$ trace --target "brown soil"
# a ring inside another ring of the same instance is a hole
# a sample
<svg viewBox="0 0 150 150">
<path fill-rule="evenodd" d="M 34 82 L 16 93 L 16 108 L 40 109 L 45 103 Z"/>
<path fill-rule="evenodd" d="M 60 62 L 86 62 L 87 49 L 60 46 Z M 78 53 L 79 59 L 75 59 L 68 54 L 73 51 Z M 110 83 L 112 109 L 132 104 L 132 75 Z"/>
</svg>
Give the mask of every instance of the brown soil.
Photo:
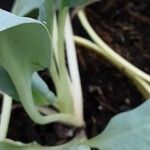
<svg viewBox="0 0 150 150">
<path fill-rule="evenodd" d="M 150 29 L 149 31 L 150 23 L 150 14 L 148 10 L 150 7 L 150 1 L 145 0 L 141 2 L 136 0 L 131 1 L 115 0 L 110 0 L 104 1 L 102 1 L 94 4 L 86 9 L 86 13 L 91 24 L 100 37 L 119 54 L 138 67 L 148 73 L 150 73 Z M 90 52 L 87 52 L 84 48 L 79 48 L 78 55 L 80 61 L 81 74 L 83 85 L 85 101 L 85 117 L 87 124 L 87 132 L 89 137 L 93 137 L 102 131 L 106 125 L 110 118 L 120 112 L 132 109 L 141 103 L 143 99 L 137 89 L 133 86 L 132 82 L 119 72 L 111 65 L 101 58 Z"/>
<path fill-rule="evenodd" d="M 88 137 L 92 137 L 100 133 L 106 126 L 108 122 L 112 117 L 120 112 L 126 111 L 131 109 L 141 104 L 144 100 L 140 94 L 129 79 L 128 79 L 110 64 L 107 61 L 88 50 L 82 47 L 78 47 L 78 57 L 81 77 L 83 89 L 84 99 L 84 112 L 86 124 L 86 128 L 85 129 Z M 125 58 L 146 72 L 150 73 L 150 51 L 149 53 L 150 45 L 150 32 L 149 28 L 150 24 L 149 20 L 150 14 L 149 15 L 150 1 L 148 0 L 142 0 L 144 1 L 136 0 L 131 1 L 117 0 L 103 0 L 87 8 L 86 12 L 90 21 L 92 25 L 96 31 L 103 39 L 109 45 L 117 52 Z M 37 125 L 31 121 L 22 108 L 17 106 L 17 107 L 13 109 L 12 114 L 8 137 L 12 139 L 22 141 L 27 143 L 35 140 L 41 144 L 46 145 L 51 145 L 60 144 L 70 139 L 75 135 L 78 130 L 73 128 L 64 126 L 57 123 L 49 125 L 41 126 Z M 73 21 L 74 25 L 74 29 L 75 33 L 79 35 L 88 37 L 78 22 L 77 17 Z M 50 79 L 44 73 L 43 78 L 50 83 Z"/>
</svg>

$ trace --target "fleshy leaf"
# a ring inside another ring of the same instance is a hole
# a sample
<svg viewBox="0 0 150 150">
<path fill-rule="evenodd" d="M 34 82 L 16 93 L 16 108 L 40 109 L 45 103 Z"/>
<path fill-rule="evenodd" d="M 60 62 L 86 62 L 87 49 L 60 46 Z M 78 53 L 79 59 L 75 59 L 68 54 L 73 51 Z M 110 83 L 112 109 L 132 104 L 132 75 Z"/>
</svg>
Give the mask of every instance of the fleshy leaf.
<svg viewBox="0 0 150 150">
<path fill-rule="evenodd" d="M 37 74 L 38 73 L 34 73 L 34 74 L 32 78 L 32 84 L 33 94 L 36 101 L 34 102 L 37 104 L 45 105 L 54 102 L 55 97 L 53 93 L 49 90 L 46 84 Z M 1 76 L 0 90 L 4 92 L 5 93 L 6 93 L 16 100 L 19 100 L 19 97 L 15 87 L 9 75 L 5 70 L 4 68 L 0 68 L 0 78 Z"/>
<path fill-rule="evenodd" d="M 55 101 L 56 103 L 56 97 L 49 89 L 46 83 L 41 79 L 37 73 L 34 73 L 32 77 L 32 90 L 34 99 L 36 104 L 40 105 L 44 105 L 53 104 Z M 0 90 L 4 92 L 5 93 L 6 93 L 14 99 L 18 101 L 19 101 L 19 97 L 16 89 L 8 73 L 2 68 L 0 68 L 0 79 L 1 77 L 0 82 L 1 82 L 0 85 Z"/>
<path fill-rule="evenodd" d="M 147 100 L 146 102 L 137 108 L 127 112 L 119 114 L 111 120 L 106 128 L 101 134 L 96 137 L 92 139 L 87 141 L 86 144 L 91 147 L 100 149 L 101 150 L 149 150 L 150 146 L 150 100 Z"/>
<path fill-rule="evenodd" d="M 38 75 L 32 77 L 32 83 L 33 95 L 35 100 L 36 98 L 36 104 L 44 105 L 48 105 L 50 103 L 54 102 L 54 101 L 56 98 L 54 94 L 49 90 L 46 84 Z M 25 16 L 29 14 L 36 9 L 37 9 L 37 11 L 42 4 L 42 0 L 16 0 L 13 7 L 12 12 L 15 14 L 19 16 Z M 13 91 L 16 89 L 5 88 L 10 90 L 4 93 L 6 93 L 10 95 L 12 97 L 17 100 L 19 100 L 18 96 L 16 92 Z M 8 85 L 12 84 L 10 83 L 6 84 Z M 36 88 L 37 89 L 39 90 L 37 92 Z M 33 78 L 36 77 L 36 79 Z M 33 84 L 37 84 L 35 85 L 33 85 Z M 10 80 L 9 82 L 11 82 Z M 34 89 L 35 87 L 36 89 Z M 38 86 L 40 87 L 37 87 Z"/>
<path fill-rule="evenodd" d="M 25 109 L 29 109 L 24 105 L 29 105 L 33 110 L 34 106 L 32 93 L 31 81 L 33 73 L 39 70 L 41 70 L 45 68 L 48 68 L 50 64 L 51 50 L 51 46 L 50 37 L 47 28 L 40 22 L 36 20 L 30 18 L 20 17 L 14 15 L 3 10 L 0 10 L 0 68 L 3 68 L 8 74 L 13 83 L 18 94 L 19 98 L 25 107 Z"/>
</svg>

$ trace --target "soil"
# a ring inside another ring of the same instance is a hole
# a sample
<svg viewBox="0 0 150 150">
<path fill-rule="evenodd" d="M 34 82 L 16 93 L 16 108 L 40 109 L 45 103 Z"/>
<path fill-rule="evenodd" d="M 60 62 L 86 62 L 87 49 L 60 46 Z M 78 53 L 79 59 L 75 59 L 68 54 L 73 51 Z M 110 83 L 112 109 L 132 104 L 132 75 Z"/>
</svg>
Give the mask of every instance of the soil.
<svg viewBox="0 0 150 150">
<path fill-rule="evenodd" d="M 137 90 L 129 79 L 121 73 L 105 60 L 92 52 L 82 47 L 77 47 L 78 58 L 81 77 L 84 99 L 84 113 L 86 124 L 85 130 L 88 137 L 92 137 L 100 133 L 104 129 L 111 118 L 118 113 L 129 110 L 141 104 L 144 100 L 140 93 Z M 150 45 L 150 12 L 148 11 L 150 7 L 150 0 L 132 0 L 132 2 L 128 0 L 102 0 L 86 8 L 86 13 L 91 24 L 102 39 L 118 53 L 131 62 L 146 72 L 150 74 L 150 51 L 149 53 Z M 81 129 L 76 129 L 62 125 L 57 123 L 43 126 L 37 125 L 31 121 L 21 106 L 15 103 L 12 112 L 10 126 L 8 134 L 8 138 L 9 138 L 27 143 L 35 141 L 43 145 L 54 145 L 63 143 L 75 136 L 75 134 Z M 75 17 L 73 20 L 75 34 L 77 34 L 88 38 L 87 34 L 84 31 L 79 23 L 78 19 Z M 51 87 L 51 81 L 46 72 L 41 74 Z M 4 7 L 5 2 L 0 2 L 0 7 L 9 9 L 11 7 Z"/>
<path fill-rule="evenodd" d="M 92 5 L 86 9 L 86 14 L 91 24 L 100 37 L 119 54 L 139 68 L 148 73 L 150 73 L 150 20 L 150 12 L 148 11 L 150 7 L 150 1 L 145 0 L 141 1 L 135 0 L 131 1 L 117 0 L 109 0 L 105 1 L 103 0 L 99 2 Z M 93 137 L 102 131 L 112 116 L 113 116 L 120 112 L 132 109 L 142 103 L 143 99 L 141 95 L 133 85 L 132 82 L 119 72 L 111 65 L 105 60 L 86 50 L 80 47 L 78 51 L 78 56 L 80 64 L 82 83 L 84 91 L 85 107 L 85 117 L 87 125 L 87 133 L 89 137 Z"/>
</svg>

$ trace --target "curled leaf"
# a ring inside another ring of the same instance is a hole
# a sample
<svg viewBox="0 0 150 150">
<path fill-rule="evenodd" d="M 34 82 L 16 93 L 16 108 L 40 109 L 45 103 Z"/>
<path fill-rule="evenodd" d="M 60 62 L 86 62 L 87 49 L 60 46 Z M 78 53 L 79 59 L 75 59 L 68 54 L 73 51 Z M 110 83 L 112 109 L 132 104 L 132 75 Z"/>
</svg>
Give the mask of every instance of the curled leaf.
<svg viewBox="0 0 150 150">
<path fill-rule="evenodd" d="M 4 80 L 7 81 L 12 81 L 10 85 L 8 86 L 11 88 L 15 87 L 15 88 L 12 94 L 17 91 L 18 96 L 28 113 L 32 113 L 31 112 L 29 112 L 29 108 L 31 111 L 35 109 L 33 99 L 31 82 L 34 71 L 35 72 L 49 67 L 50 63 L 51 53 L 51 43 L 49 33 L 46 27 L 40 22 L 36 20 L 30 18 L 20 17 L 14 15 L 10 13 L 0 9 L 0 67 L 1 72 L 7 76 L 8 78 Z M 0 79 L 0 84 L 4 82 L 2 81 L 1 83 L 1 77 Z M 35 114 L 33 113 L 36 117 L 36 112 Z"/>
</svg>

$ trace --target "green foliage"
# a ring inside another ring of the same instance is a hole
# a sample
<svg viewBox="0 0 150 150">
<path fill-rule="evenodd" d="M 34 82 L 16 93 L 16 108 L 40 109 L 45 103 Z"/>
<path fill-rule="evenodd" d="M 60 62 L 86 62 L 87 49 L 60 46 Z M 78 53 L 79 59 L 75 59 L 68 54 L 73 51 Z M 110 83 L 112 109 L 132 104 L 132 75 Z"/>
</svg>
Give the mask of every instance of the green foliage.
<svg viewBox="0 0 150 150">
<path fill-rule="evenodd" d="M 43 119 L 40 114 L 36 109 L 34 105 L 34 99 L 36 104 L 44 104 L 53 103 L 57 100 L 55 96 L 49 89 L 45 82 L 41 79 L 37 73 L 37 71 L 49 68 L 52 56 L 51 51 L 51 41 L 49 33 L 52 33 L 53 19 L 55 12 L 55 7 L 60 6 L 60 2 L 62 2 L 62 6 L 59 13 L 58 26 L 58 43 L 60 50 L 64 50 L 64 42 L 63 35 L 65 23 L 65 19 L 67 12 L 66 6 L 71 7 L 80 6 L 84 6 L 94 1 L 91 0 L 76 0 L 78 1 L 70 0 L 58 1 L 44 0 L 46 1 L 38 0 L 17 0 L 12 11 L 18 15 L 23 16 L 28 14 L 34 10 L 40 7 L 39 16 L 39 20 L 45 22 L 46 26 L 39 21 L 29 18 L 19 17 L 0 9 L 0 89 L 14 98 L 20 100 L 32 119 L 37 122 L 43 124 L 48 122 L 51 116 L 47 116 Z M 43 147 L 35 143 L 25 145 L 22 143 L 10 141 L 4 141 L 0 142 L 0 149 L 7 150 L 57 150 L 90 150 L 90 148 L 96 148 L 102 150 L 149 150 L 150 144 L 149 140 L 150 134 L 150 99 L 142 105 L 135 109 L 118 115 L 113 118 L 103 132 L 95 138 L 90 139 L 85 142 L 85 139 L 81 142 L 79 138 L 74 142 L 69 142 L 61 146 L 51 147 Z M 65 115 L 72 111 L 73 107 L 68 107 L 73 105 L 71 102 L 71 96 L 67 93 L 71 84 L 67 72 L 64 52 L 60 53 L 59 50 L 59 57 L 62 56 L 59 60 L 58 66 L 59 78 L 59 84 L 63 84 L 58 86 L 58 96 L 60 99 L 60 112 L 63 107 L 66 112 L 62 118 L 61 113 L 56 117 L 54 116 L 51 118 L 52 122 L 56 120 L 58 116 L 65 122 Z M 76 122 L 69 117 L 66 119 L 74 123 Z M 67 102 L 68 98 L 70 101 Z"/>
<path fill-rule="evenodd" d="M 5 50 L 6 45 L 17 43 L 16 42 L 16 41 L 21 42 L 18 36 L 19 32 L 15 31 L 12 33 L 14 28 L 19 28 L 19 26 L 22 26 L 21 28 L 25 28 L 23 26 L 28 25 L 31 24 L 31 26 L 33 25 L 34 21 L 37 23 L 37 21 L 34 20 L 25 19 L 21 19 L 25 22 L 21 22 L 20 18 L 10 14 L 2 10 L 1 9 L 1 14 L 0 18 L 1 18 L 0 26 L 1 32 L 0 31 L 1 37 L 2 38 L 4 38 L 6 35 L 7 34 L 7 37 L 6 38 L 1 40 L 1 48 L 4 52 Z M 39 104 L 48 104 L 48 100 L 50 102 L 54 101 L 55 97 L 52 92 L 50 92 L 47 86 L 43 80 L 35 73 L 32 78 L 32 84 L 33 94 L 37 101 L 34 103 Z M 18 92 L 17 92 L 11 77 L 10 76 L 8 72 L 4 66 L 6 64 L 2 65 L 1 63 L 0 72 L 0 90 L 1 90 L 9 95 L 13 98 L 17 100 L 19 100 Z M 16 50 L 16 56 L 14 56 L 15 61 L 18 61 L 15 59 L 21 59 L 21 63 L 22 61 L 22 58 L 20 57 L 24 57 L 27 53 L 26 48 L 26 43 L 24 43 L 25 41 L 23 41 L 22 40 L 23 44 L 20 45 L 23 47 L 19 47 L 18 51 L 22 53 L 22 56 L 18 56 L 17 48 Z M 12 34 L 16 33 L 16 37 L 13 37 L 12 39 L 13 42 L 8 44 L 6 40 L 11 40 L 10 38 L 11 36 L 7 33 L 8 29 Z M 29 45 L 31 43 L 30 41 L 30 37 L 23 37 L 28 39 L 28 47 L 33 45 Z M 47 50 L 47 54 L 49 53 L 47 60 L 47 63 L 49 63 L 50 59 L 50 52 L 48 52 Z M 14 53 L 11 55 L 15 55 L 15 53 L 12 51 L 13 47 L 11 46 L 10 45 L 11 48 L 8 47 L 8 48 L 11 53 L 11 51 Z M 15 64 L 11 64 L 11 62 L 10 62 L 10 66 L 12 66 L 12 69 Z M 30 47 L 28 53 L 32 53 L 30 51 L 32 48 Z M 8 57 L 8 59 L 4 61 L 11 61 Z M 5 20 L 9 19 L 9 23 Z M 22 68 L 26 67 L 22 64 Z M 16 78 L 19 74 L 16 73 Z M 6 42 L 4 42 L 2 44 L 2 40 Z M 7 55 L 8 54 L 3 54 L 6 55 L 5 57 L 7 57 Z M 3 59 L 5 58 L 1 58 L 1 62 Z M 41 46 L 41 50 L 43 49 Z M 50 41 L 46 41 L 49 42 L 50 44 Z M 38 31 L 37 29 L 36 33 Z M 47 57 L 43 56 L 44 57 L 46 58 Z M 45 33 L 46 34 L 47 30 Z M 24 34 L 23 32 L 22 35 Z M 39 44 L 42 46 L 40 43 Z M 18 62 L 19 63 L 20 65 L 20 62 Z M 50 47 L 49 50 L 50 51 Z"/>
<path fill-rule="evenodd" d="M 39 21 L 27 18 L 19 17 L 16 16 L 3 10 L 0 10 L 0 43 L 1 41 L 0 50 L 0 86 L 1 90 L 5 92 L 14 98 L 22 100 L 23 94 L 31 95 L 25 101 L 29 99 L 32 100 L 32 87 L 36 91 L 42 90 L 42 86 L 45 90 L 42 95 L 47 94 L 47 98 L 49 98 L 49 92 L 48 88 L 44 82 L 36 75 L 33 80 L 32 83 L 36 85 L 31 86 L 31 81 L 33 73 L 39 70 L 49 67 L 50 63 L 50 58 L 51 44 L 49 35 L 47 30 L 44 25 L 39 22 Z M 38 102 L 45 104 L 42 99 L 42 102 Z M 36 94 L 38 92 L 33 92 Z"/>
<path fill-rule="evenodd" d="M 32 87 L 32 91 L 34 99 L 36 104 L 41 105 L 45 105 L 52 104 L 57 101 L 55 96 L 49 89 L 45 82 L 41 79 L 37 73 L 34 73 L 32 77 L 32 83 L 31 81 Z M 7 72 L 4 68 L 0 68 L 0 90 L 4 92 L 5 93 L 6 93 L 14 99 L 18 101 L 20 101 L 16 88 L 14 85 L 14 84 L 11 78 Z"/>
<path fill-rule="evenodd" d="M 89 146 L 97 148 L 101 150 L 149 150 L 150 144 L 150 139 L 149 141 L 150 133 L 150 100 L 147 100 L 146 102 L 137 108 L 127 112 L 119 114 L 111 120 L 106 128 L 101 134 L 94 138 L 86 142 Z"/>
<path fill-rule="evenodd" d="M 19 16 L 24 16 L 28 14 L 34 10 L 37 9 L 39 9 L 43 4 L 48 8 L 48 7 L 51 8 L 53 7 L 51 5 L 51 7 L 48 6 L 52 4 L 52 3 L 54 4 L 55 2 L 56 8 L 59 8 L 60 7 L 60 3 L 63 2 L 65 2 L 67 6 L 71 7 L 80 6 L 82 5 L 83 6 L 87 5 L 91 3 L 93 3 L 98 0 L 62 0 L 64 1 L 60 0 L 42 0 L 44 1 L 40 0 L 16 0 L 12 10 L 13 13 Z M 47 4 L 45 5 L 44 3 L 45 3 Z"/>
<path fill-rule="evenodd" d="M 55 101 L 56 97 L 55 96 L 48 88 L 45 82 L 44 82 L 37 74 L 32 77 L 33 96 L 35 100 L 36 98 L 36 104 L 46 105 Z M 28 15 L 35 10 L 37 10 L 41 7 L 43 11 L 42 12 L 42 17 L 41 21 L 46 21 L 46 14 L 49 14 L 50 16 L 50 12 L 48 12 L 46 13 L 43 8 L 44 6 L 48 6 L 48 4 L 42 3 L 42 0 L 16 0 L 12 10 L 13 13 L 19 16 L 24 16 Z M 7 85 L 6 89 L 3 85 L 0 89 L 12 97 L 17 100 L 19 100 L 19 98 L 16 91 L 15 92 L 15 88 L 9 88 L 14 86 L 11 80 L 8 80 L 7 82 L 8 83 L 4 85 L 6 86 Z M 8 76 L 7 74 L 7 79 L 8 79 Z M 4 81 L 5 83 L 6 81 L 6 80 Z M 10 87 L 8 87 L 9 84 Z M 4 90 L 2 89 L 3 87 L 4 89 Z M 50 2 L 52 1 L 47 1 Z M 4 73 L 6 74 L 8 73 Z M 40 14 L 41 16 L 41 13 Z"/>
<path fill-rule="evenodd" d="M 33 97 L 36 103 L 36 104 L 43 105 L 53 104 L 56 103 L 56 97 L 53 92 L 50 91 L 47 85 L 37 73 L 34 73 L 32 76 L 32 82 L 31 80 L 32 89 Z"/>
</svg>

